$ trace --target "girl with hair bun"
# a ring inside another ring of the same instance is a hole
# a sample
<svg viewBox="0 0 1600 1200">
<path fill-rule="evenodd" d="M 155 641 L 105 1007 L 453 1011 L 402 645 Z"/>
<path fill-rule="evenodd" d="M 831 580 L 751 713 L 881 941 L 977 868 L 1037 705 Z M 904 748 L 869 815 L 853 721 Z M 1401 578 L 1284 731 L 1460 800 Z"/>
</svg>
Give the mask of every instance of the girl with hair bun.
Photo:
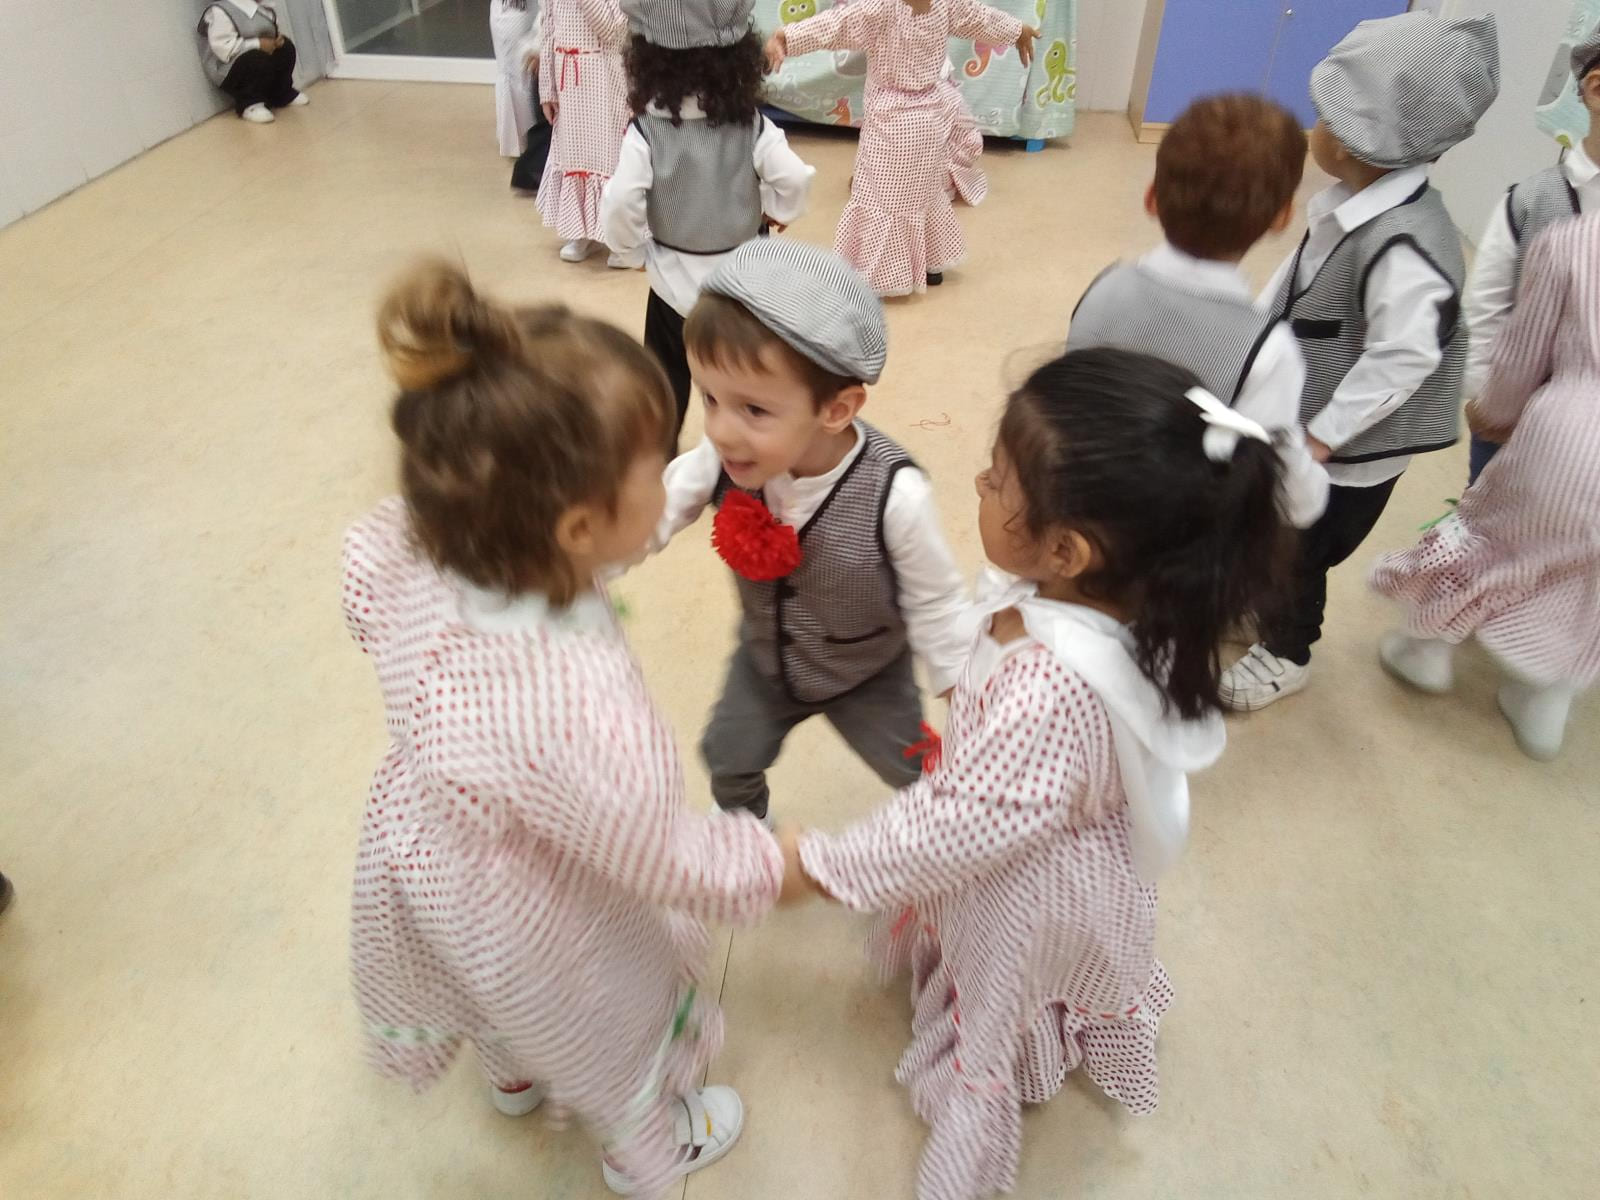
<svg viewBox="0 0 1600 1200">
<path fill-rule="evenodd" d="M 778 845 L 755 818 L 688 809 L 674 736 L 653 704 L 596 574 L 641 553 L 663 510 L 662 469 L 676 417 L 662 372 L 642 347 L 614 327 L 555 307 L 511 310 L 479 295 L 456 267 L 421 265 L 391 290 L 378 317 L 379 338 L 398 387 L 391 420 L 400 441 L 400 490 L 345 535 L 343 605 L 349 632 L 375 662 L 390 736 L 365 808 L 354 884 L 351 947 L 354 986 L 373 1065 L 419 1089 L 435 1082 L 465 1044 L 475 1051 L 499 1111 L 520 1116 L 544 1101 L 575 1113 L 605 1147 L 605 1179 L 622 1194 L 659 1195 L 673 1178 L 717 1161 L 742 1130 L 743 1106 L 731 1088 L 698 1085 L 722 1038 L 716 995 L 699 987 L 710 942 L 702 921 L 753 923 L 777 900 L 785 870 Z"/>
</svg>

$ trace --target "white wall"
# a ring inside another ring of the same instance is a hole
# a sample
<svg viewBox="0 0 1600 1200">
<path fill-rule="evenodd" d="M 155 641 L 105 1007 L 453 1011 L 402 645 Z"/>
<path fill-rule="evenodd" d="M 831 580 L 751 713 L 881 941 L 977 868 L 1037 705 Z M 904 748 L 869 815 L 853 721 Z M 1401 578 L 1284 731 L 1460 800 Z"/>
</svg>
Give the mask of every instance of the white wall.
<svg viewBox="0 0 1600 1200">
<path fill-rule="evenodd" d="M 1146 0 L 1078 0 L 1077 29 L 1078 52 L 1077 105 L 1081 111 L 1126 111 L 1130 100 L 1136 55 L 1146 7 Z"/>
<path fill-rule="evenodd" d="M 204 0 L 0 0 L 0 227 L 11 222 L 216 113 L 226 105 L 226 98 L 210 84 L 200 65 L 194 31 Z M 319 77 L 327 60 L 327 32 L 319 0 L 278 0 L 275 5 L 300 54 L 303 79 Z"/>
<path fill-rule="evenodd" d="M 1559 149 L 1553 140 L 1535 127 L 1534 107 L 1572 10 L 1571 0 L 1446 0 L 1439 6 L 1443 16 L 1462 16 L 1489 11 L 1496 14 L 1500 46 L 1501 88 L 1496 103 L 1480 123 L 1473 138 L 1447 153 L 1433 170 L 1433 180 L 1442 191 L 1457 225 L 1473 240 L 1478 239 L 1492 209 L 1512 183 L 1555 160 Z"/>
</svg>

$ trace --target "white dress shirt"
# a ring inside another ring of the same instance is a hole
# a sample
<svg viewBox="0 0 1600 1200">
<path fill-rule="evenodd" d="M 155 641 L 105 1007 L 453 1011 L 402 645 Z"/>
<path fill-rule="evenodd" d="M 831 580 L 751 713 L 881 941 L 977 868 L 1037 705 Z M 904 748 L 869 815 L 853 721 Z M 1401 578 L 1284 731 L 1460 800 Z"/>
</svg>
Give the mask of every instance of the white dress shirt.
<svg viewBox="0 0 1600 1200">
<path fill-rule="evenodd" d="M 1330 484 L 1326 470 L 1310 455 L 1299 419 L 1299 407 L 1306 380 L 1306 368 L 1299 345 L 1288 326 L 1280 322 L 1268 334 L 1254 360 L 1232 408 L 1283 437 L 1278 446 L 1282 472 L 1281 506 L 1284 518 L 1298 528 L 1308 528 L 1324 513 Z M 1216 294 L 1251 301 L 1250 284 L 1235 264 L 1195 258 L 1165 242 L 1141 258 L 1138 264 L 1178 291 L 1201 295 Z"/>
<path fill-rule="evenodd" d="M 899 603 L 913 651 L 923 660 L 931 691 L 937 696 L 954 686 L 970 650 L 973 632 L 968 592 L 942 531 L 929 479 L 915 467 L 904 467 L 894 473 L 884 513 L 884 538 L 898 582 Z M 668 465 L 665 475 L 667 504 L 652 547 L 658 551 L 677 533 L 694 523 L 709 503 L 722 471 L 721 460 L 709 438 Z M 768 482 L 764 490 L 765 501 L 777 519 L 799 530 L 810 520 L 866 444 L 858 425 L 856 444 L 837 466 L 824 475 L 798 478 L 784 473 Z"/>
<path fill-rule="evenodd" d="M 241 37 L 237 27 L 225 10 L 214 5 L 205 11 L 208 44 L 213 54 L 223 63 L 232 63 L 236 57 L 249 51 L 260 49 L 260 39 Z M 254 14 L 260 6 L 256 0 L 231 0 L 247 16 Z"/>
<path fill-rule="evenodd" d="M 1371 268 L 1365 295 L 1366 349 L 1335 390 L 1327 406 L 1307 425 L 1307 433 L 1337 452 L 1340 447 L 1397 410 L 1442 363 L 1444 350 L 1439 341 L 1439 308 L 1451 298 L 1455 288 L 1416 249 L 1403 243 L 1390 248 Z M 1306 288 L 1346 235 L 1402 203 L 1428 182 L 1426 165 L 1391 172 L 1357 193 L 1340 182 L 1315 195 L 1308 204 L 1309 231 L 1294 286 Z M 1355 464 L 1327 463 L 1327 472 L 1334 486 L 1373 487 L 1401 475 L 1412 458 L 1404 455 Z M 1292 254 L 1275 274 L 1262 297 L 1264 304 L 1273 303 L 1294 260 Z"/>
<path fill-rule="evenodd" d="M 1495 341 L 1514 307 L 1516 267 L 1520 248 L 1512 232 L 1504 199 L 1496 205 L 1479 244 L 1463 302 L 1463 311 L 1471 332 L 1464 390 L 1469 399 L 1479 395 L 1489 376 Z M 1562 171 L 1578 196 L 1581 213 L 1600 212 L 1600 171 L 1581 143 L 1568 149 L 1561 162 Z"/>
<path fill-rule="evenodd" d="M 652 289 L 679 314 L 686 317 L 697 301 L 704 280 L 727 255 L 689 254 L 658 245 L 648 236 L 647 201 L 653 175 L 649 144 L 631 123 L 624 137 L 617 166 L 604 190 L 600 215 L 603 238 L 611 250 L 623 255 L 644 247 L 646 267 Z M 760 181 L 760 196 L 765 215 L 786 226 L 805 212 L 815 171 L 793 152 L 782 130 L 763 116 L 752 162 Z M 690 97 L 681 106 L 680 115 L 683 120 L 702 120 L 706 117 L 696 98 Z M 669 117 L 671 113 L 653 104 L 647 109 L 652 115 Z"/>
</svg>

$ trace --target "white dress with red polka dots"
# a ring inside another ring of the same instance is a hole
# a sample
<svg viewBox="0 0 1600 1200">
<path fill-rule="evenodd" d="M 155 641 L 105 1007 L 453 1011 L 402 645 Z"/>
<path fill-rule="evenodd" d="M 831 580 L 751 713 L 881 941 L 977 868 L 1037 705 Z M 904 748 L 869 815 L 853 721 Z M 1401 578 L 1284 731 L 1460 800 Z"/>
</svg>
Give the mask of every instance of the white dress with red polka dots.
<svg viewBox="0 0 1600 1200">
<path fill-rule="evenodd" d="M 1072 1069 L 1082 1064 L 1101 1089 L 1137 1114 L 1151 1111 L 1157 1103 L 1156 1033 L 1173 993 L 1154 953 L 1156 892 L 1135 867 L 1136 832 L 1120 760 L 1141 753 L 1097 690 L 1036 632 L 1049 622 L 1072 622 L 1113 646 L 1120 628 L 1108 617 L 1072 606 L 1033 601 L 1022 606 L 1031 636 L 1002 648 L 983 635 L 954 694 L 941 759 L 931 773 L 870 817 L 837 836 L 807 834 L 800 846 L 807 871 L 833 896 L 855 909 L 880 912 L 868 952 L 887 977 L 910 967 L 914 1008 L 912 1039 L 897 1072 L 930 1132 L 918 1174 L 918 1200 L 963 1200 L 1013 1189 L 1021 1147 L 1021 1105 L 1051 1099 Z M 1220 724 L 1206 723 L 1204 760 L 1220 752 Z"/>
<path fill-rule="evenodd" d="M 956 265 L 964 255 L 964 242 L 951 202 L 952 183 L 972 202 L 982 199 L 981 178 L 972 168 L 983 142 L 954 85 L 942 77 L 952 35 L 994 45 L 1014 44 L 1024 28 L 1019 20 L 975 0 L 932 0 L 929 10 L 918 16 L 904 0 L 854 0 L 785 28 L 787 53 L 801 55 L 820 50 L 864 50 L 868 57 L 864 115 L 849 202 L 838 224 L 835 249 L 861 272 L 882 296 L 925 291 L 927 275 Z"/>
<path fill-rule="evenodd" d="M 1512 320 L 1498 340 L 1491 375 L 1479 404 L 1488 420 L 1516 432 L 1462 498 L 1458 509 L 1408 549 L 1383 556 L 1372 571 L 1373 587 L 1404 605 L 1408 632 L 1457 644 L 1474 636 L 1511 671 L 1531 684 L 1588 688 L 1600 678 L 1600 215 L 1558 224 L 1538 239 L 1530 251 Z"/>
<path fill-rule="evenodd" d="M 603 240 L 600 205 L 605 186 L 615 170 L 632 113 L 628 105 L 626 72 L 621 51 L 627 40 L 627 21 L 616 0 L 543 0 L 540 82 L 541 103 L 558 102 L 549 156 L 538 193 L 538 205 L 545 224 L 566 240 Z"/>
<path fill-rule="evenodd" d="M 434 1081 L 468 1042 L 496 1085 L 542 1082 L 555 1109 L 575 1111 L 647 1196 L 659 1193 L 674 1158 L 671 1100 L 698 1082 L 721 1039 L 721 1016 L 713 995 L 697 988 L 710 943 L 702 920 L 749 923 L 770 909 L 782 879 L 781 855 L 772 837 L 750 817 L 692 813 L 686 806 L 676 743 L 645 690 L 640 672 L 602 596 L 551 613 L 540 597 L 496 598 L 439 573 L 411 548 L 405 505 L 391 498 L 348 532 L 344 546 L 344 605 L 348 626 L 377 667 L 391 743 L 375 775 L 363 822 L 354 885 L 351 952 L 355 992 L 375 1067 L 420 1089 Z"/>
</svg>

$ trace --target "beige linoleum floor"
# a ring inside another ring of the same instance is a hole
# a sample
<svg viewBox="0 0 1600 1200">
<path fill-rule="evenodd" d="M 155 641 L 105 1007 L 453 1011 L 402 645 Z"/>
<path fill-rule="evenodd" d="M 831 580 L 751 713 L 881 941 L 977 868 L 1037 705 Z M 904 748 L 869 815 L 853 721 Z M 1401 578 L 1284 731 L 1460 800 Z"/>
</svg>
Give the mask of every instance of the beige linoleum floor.
<svg viewBox="0 0 1600 1200">
<path fill-rule="evenodd" d="M 376 1079 L 362 1065 L 345 964 L 346 890 L 365 782 L 384 739 L 375 680 L 343 632 L 336 599 L 339 532 L 392 486 L 387 397 L 369 326 L 380 285 L 417 250 L 459 255 L 482 283 L 516 299 L 558 299 L 642 329 L 645 278 L 566 264 L 492 151 L 489 89 L 343 82 L 316 86 L 312 106 L 263 129 L 219 117 L 0 234 L 0 612 L 4 616 L 0 865 L 20 891 L 0 925 L 0 1197 L 35 1198 L 553 1198 L 603 1195 L 596 1159 L 583 1136 L 493 1114 L 469 1063 L 424 1097 Z M 1555 766 L 1523 760 L 1494 711 L 1491 669 L 1469 653 L 1456 699 L 1425 700 L 1399 692 L 1373 663 L 1386 612 L 1362 587 L 1366 554 L 1335 576 L 1331 622 L 1311 692 L 1234 727 L 1225 763 L 1197 780 L 1192 850 L 1164 890 L 1160 948 L 1180 995 L 1162 1031 L 1163 1107 L 1132 1121 L 1081 1081 L 1029 1118 L 1019 1194 L 1029 1198 L 1590 1197 L 1599 1191 L 1600 1042 L 1591 1017 L 1600 1006 L 1600 704 L 1584 705 Z M 891 306 L 892 358 L 867 412 L 931 470 L 963 565 L 979 561 L 971 489 L 1005 383 L 1062 333 L 1077 295 L 1102 265 L 1153 240 L 1138 203 L 1154 158 L 1114 116 L 1087 116 L 1075 140 L 1036 156 L 991 149 L 991 201 L 963 215 L 973 254 L 940 292 Z M 908 1198 L 922 1132 L 890 1075 L 907 1028 L 904 997 L 874 987 L 858 957 L 861 921 L 817 906 L 732 939 L 724 986 L 730 1039 L 713 1077 L 740 1086 L 750 1108 L 746 1140 L 727 1161 L 687 1184 L 692 1200 Z M 626 581 L 632 636 L 704 793 L 693 747 L 732 639 L 732 590 L 699 531 Z M 821 725 L 796 736 L 775 774 L 782 817 L 835 826 L 874 802 L 873 780 Z M 1416 465 L 1368 549 L 1402 544 L 1457 491 L 1464 455 L 1448 453 Z M 826 242 L 845 195 L 853 141 L 811 133 L 794 141 L 822 172 L 801 237 Z M 1283 244 L 1251 258 L 1264 276 Z"/>
</svg>

